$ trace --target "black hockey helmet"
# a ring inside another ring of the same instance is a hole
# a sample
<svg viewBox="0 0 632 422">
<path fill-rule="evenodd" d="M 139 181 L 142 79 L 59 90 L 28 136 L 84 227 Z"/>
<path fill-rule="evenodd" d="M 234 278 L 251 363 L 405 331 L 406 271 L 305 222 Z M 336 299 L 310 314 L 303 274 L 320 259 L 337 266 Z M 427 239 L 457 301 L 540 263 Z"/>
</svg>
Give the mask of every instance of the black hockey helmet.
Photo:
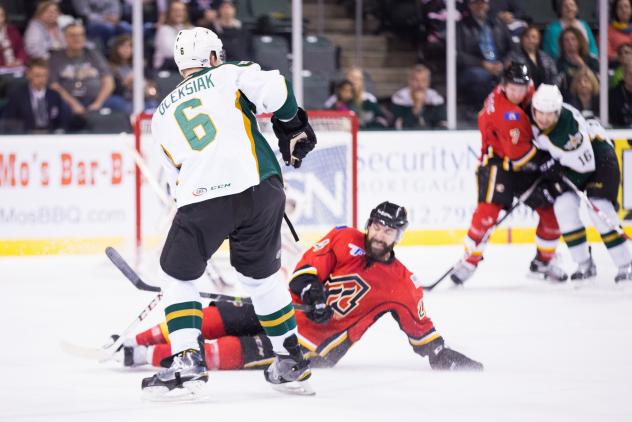
<svg viewBox="0 0 632 422">
<path fill-rule="evenodd" d="M 403 207 L 387 201 L 381 203 L 371 211 L 369 218 L 367 222 L 367 227 L 371 224 L 376 221 L 386 226 L 400 230 L 400 233 L 404 231 L 408 226 L 407 213 L 406 209 Z"/>
<path fill-rule="evenodd" d="M 527 66 L 523 63 L 512 61 L 509 65 L 505 70 L 503 76 L 503 83 L 511 83 L 519 85 L 527 85 L 531 82 L 531 78 L 529 74 Z"/>
</svg>

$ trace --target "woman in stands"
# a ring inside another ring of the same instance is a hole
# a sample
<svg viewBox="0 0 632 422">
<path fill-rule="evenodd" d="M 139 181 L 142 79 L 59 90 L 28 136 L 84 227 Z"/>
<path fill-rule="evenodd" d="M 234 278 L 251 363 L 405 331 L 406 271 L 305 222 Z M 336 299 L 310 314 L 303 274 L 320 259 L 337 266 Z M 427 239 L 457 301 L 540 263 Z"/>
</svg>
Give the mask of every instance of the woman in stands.
<svg viewBox="0 0 632 422">
<path fill-rule="evenodd" d="M 599 63 L 597 59 L 589 54 L 588 46 L 580 31 L 574 27 L 570 27 L 565 29 L 560 37 L 559 44 L 561 55 L 557 63 L 558 70 L 563 77 L 563 80 L 560 87 L 564 95 L 566 95 L 571 82 L 578 71 L 585 67 L 587 67 L 595 73 L 599 72 Z"/>
<path fill-rule="evenodd" d="M 558 71 L 554 60 L 546 53 L 540 49 L 541 36 L 539 30 L 536 26 L 530 25 L 524 31 L 521 35 L 519 48 L 510 53 L 510 60 L 516 62 L 520 62 L 527 65 L 528 71 L 532 78 L 535 88 L 537 88 L 541 83 L 554 84 L 558 83 Z"/>
<path fill-rule="evenodd" d="M 169 6 L 165 22 L 157 31 L 155 39 L 154 69 L 159 70 L 171 70 L 178 71 L 173 58 L 173 48 L 178 32 L 183 29 L 192 27 L 191 25 L 186 5 L 180 1 L 173 1 Z"/>
<path fill-rule="evenodd" d="M 558 0 L 557 5 L 557 9 L 559 18 L 547 26 L 544 37 L 544 51 L 556 60 L 561 56 L 561 52 L 558 41 L 563 31 L 568 28 L 575 28 L 581 33 L 588 45 L 589 53 L 596 57 L 598 54 L 598 50 L 596 42 L 591 30 L 587 22 L 578 18 L 579 9 L 576 0 Z"/>
<path fill-rule="evenodd" d="M 632 0 L 615 0 L 612 4 L 611 8 L 612 20 L 608 28 L 608 58 L 609 62 L 617 61 L 617 53 L 619 46 L 628 43 L 632 43 Z"/>
</svg>

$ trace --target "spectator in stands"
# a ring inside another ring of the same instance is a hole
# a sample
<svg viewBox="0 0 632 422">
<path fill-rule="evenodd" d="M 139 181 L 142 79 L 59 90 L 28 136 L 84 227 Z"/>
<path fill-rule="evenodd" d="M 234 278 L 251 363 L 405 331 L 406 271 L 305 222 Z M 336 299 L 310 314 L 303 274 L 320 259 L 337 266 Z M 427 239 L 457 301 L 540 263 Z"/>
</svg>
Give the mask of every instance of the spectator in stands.
<svg viewBox="0 0 632 422">
<path fill-rule="evenodd" d="M 577 18 L 579 10 L 577 5 L 576 0 L 558 0 L 559 19 L 549 24 L 546 29 L 544 37 L 544 51 L 556 60 L 560 58 L 561 52 L 559 39 L 563 31 L 568 28 L 576 28 L 584 38 L 588 45 L 588 50 L 590 54 L 596 57 L 598 56 L 598 48 L 594 37 L 590 28 L 586 22 Z"/>
<path fill-rule="evenodd" d="M 579 110 L 585 116 L 599 116 L 599 83 L 597 78 L 593 72 L 587 67 L 583 67 L 576 72 L 569 89 L 569 94 L 565 101 Z"/>
<path fill-rule="evenodd" d="M 71 109 L 74 115 L 82 115 L 89 111 L 99 111 L 103 106 L 119 111 L 124 111 L 126 106 L 115 98 L 110 100 L 110 96 L 114 88 L 114 81 L 108 66 L 104 58 L 98 51 L 86 48 L 86 34 L 85 29 L 80 23 L 75 23 L 65 26 L 64 31 L 67 49 L 52 53 L 49 64 L 51 88 L 58 92 Z"/>
<path fill-rule="evenodd" d="M 436 91 L 430 87 L 431 83 L 431 73 L 428 67 L 424 65 L 416 65 L 411 69 L 408 80 L 408 85 L 395 92 L 391 97 L 392 108 L 391 110 L 396 120 L 395 123 L 397 128 L 411 128 L 444 127 L 446 118 L 445 113 L 444 98 Z"/>
<path fill-rule="evenodd" d="M 173 47 L 177 35 L 180 30 L 191 27 L 186 6 L 182 1 L 173 1 L 169 6 L 164 24 L 159 27 L 156 33 L 155 43 L 154 64 L 155 69 L 178 71 L 173 58 Z"/>
<path fill-rule="evenodd" d="M 365 90 L 364 77 L 362 69 L 354 66 L 350 68 L 345 72 L 344 76 L 353 86 L 354 97 L 353 102 L 354 111 L 358 114 L 359 122 L 361 128 L 381 128 L 388 127 L 389 123 L 389 118 L 377 102 L 377 98 L 372 94 Z M 336 96 L 332 95 L 325 103 L 325 108 L 330 109 L 334 106 L 337 100 Z"/>
<path fill-rule="evenodd" d="M 226 54 L 226 59 L 236 61 L 243 60 L 247 60 L 252 57 L 250 49 L 251 43 L 250 35 L 248 31 L 242 27 L 242 23 L 236 17 L 236 9 L 232 0 L 223 0 L 219 5 L 217 16 L 212 25 L 212 29 L 216 32 L 223 43 Z"/>
<path fill-rule="evenodd" d="M 339 111 L 354 111 L 357 115 L 358 110 L 355 104 L 355 90 L 353 85 L 350 80 L 344 79 L 336 84 L 334 92 L 334 101 L 332 105 L 328 109 Z"/>
<path fill-rule="evenodd" d="M 191 21 L 197 26 L 205 27 L 211 29 L 214 22 L 217 17 L 218 0 L 183 0 L 183 2 L 187 7 L 188 15 Z"/>
<path fill-rule="evenodd" d="M 561 55 L 557 62 L 557 66 L 560 73 L 563 77 L 561 84 L 562 93 L 566 96 L 570 83 L 574 77 L 576 72 L 582 68 L 587 67 L 597 74 L 599 71 L 599 65 L 598 60 L 589 54 L 586 39 L 582 36 L 580 31 L 574 27 L 568 27 L 562 33 L 559 39 L 559 47 Z"/>
<path fill-rule="evenodd" d="M 51 51 L 59 50 L 65 48 L 65 39 L 61 28 L 58 22 L 60 14 L 58 4 L 53 0 L 40 2 L 36 9 L 35 14 L 28 25 L 25 34 L 25 46 L 27 54 L 31 58 L 49 59 Z"/>
<path fill-rule="evenodd" d="M 7 20 L 6 12 L 3 6 L 0 5 L 0 67 L 19 67 L 25 64 L 27 58 L 21 34 L 16 27 L 10 24 Z"/>
<path fill-rule="evenodd" d="M 619 82 L 623 80 L 624 70 L 624 64 L 628 62 L 632 61 L 632 43 L 623 43 L 618 46 L 617 51 L 617 57 L 616 61 L 618 64 L 614 70 L 610 79 L 610 88 L 615 87 Z"/>
<path fill-rule="evenodd" d="M 3 116 L 3 129 L 10 132 L 29 133 L 49 133 L 62 131 L 65 127 L 67 112 L 60 95 L 56 91 L 49 89 L 48 84 L 49 71 L 47 62 L 41 59 L 34 59 L 29 62 L 26 76 L 28 83 L 17 87 L 11 94 Z"/>
<path fill-rule="evenodd" d="M 447 14 L 445 0 L 421 0 L 423 17 L 423 22 L 425 27 L 426 37 L 426 42 L 430 44 L 445 44 L 446 30 L 446 20 Z M 457 0 L 457 14 L 455 18 L 457 22 L 461 19 L 462 13 L 468 11 L 464 0 Z"/>
<path fill-rule="evenodd" d="M 146 30 L 148 28 L 154 29 L 158 25 L 164 23 L 168 6 L 168 0 L 142 0 L 143 8 L 143 22 Z M 128 22 L 132 22 L 133 18 L 133 4 L 136 0 L 124 0 L 122 11 L 122 19 Z"/>
<path fill-rule="evenodd" d="M 109 56 L 109 65 L 114 81 L 115 87 L 112 96 L 118 102 L 125 105 L 125 114 L 132 114 L 133 82 L 134 84 L 133 73 L 132 57 L 133 51 L 131 35 L 119 35 L 112 40 L 112 44 Z"/>
<path fill-rule="evenodd" d="M 557 68 L 554 60 L 547 54 L 543 50 L 539 49 L 541 38 L 539 30 L 536 26 L 528 26 L 521 35 L 519 47 L 511 52 L 509 60 L 526 64 L 530 75 L 536 88 L 542 83 L 549 84 L 557 84 L 559 80 Z"/>
<path fill-rule="evenodd" d="M 484 99 L 499 81 L 504 68 L 503 64 L 508 58 L 512 45 L 511 37 L 506 26 L 496 19 L 488 16 L 489 10 L 489 0 L 469 0 L 468 4 L 471 15 L 463 19 L 457 24 L 457 64 L 459 75 L 459 86 L 463 93 L 462 97 L 465 101 L 468 108 L 467 115 L 468 119 L 475 118 L 471 113 L 476 113 L 482 105 Z"/>
<path fill-rule="evenodd" d="M 367 99 L 361 101 L 358 99 L 354 85 L 350 80 L 345 79 L 336 84 L 333 101 L 328 100 L 327 103 L 330 104 L 327 108 L 332 110 L 343 111 L 354 111 L 358 116 L 360 127 L 364 129 L 382 129 L 388 127 L 388 120 L 378 103 Z"/>
<path fill-rule="evenodd" d="M 520 7 L 521 0 L 491 0 L 490 5 L 490 15 L 495 16 L 506 25 L 512 36 L 512 39 L 515 44 L 519 43 L 520 36 L 526 28 L 527 24 L 524 19 L 525 14 L 521 6 Z"/>
<path fill-rule="evenodd" d="M 617 52 L 620 45 L 632 43 L 632 0 L 614 0 L 611 7 L 612 20 L 608 28 L 608 60 L 611 62 L 616 61 L 617 57 Z"/>
<path fill-rule="evenodd" d="M 393 106 L 393 114 L 395 118 L 394 125 L 396 129 L 422 129 L 445 128 L 447 127 L 445 108 L 443 104 L 438 106 L 428 105 L 427 102 L 428 90 L 416 90 L 411 92 L 411 106 L 406 107 L 398 106 Z"/>
<path fill-rule="evenodd" d="M 87 34 L 90 39 L 101 43 L 102 48 L 106 48 L 110 38 L 116 35 L 127 33 L 131 33 L 131 25 L 127 22 L 121 20 L 121 5 L 119 0 L 73 0 L 73 5 L 77 14 L 84 19 Z"/>
<path fill-rule="evenodd" d="M 624 78 L 616 87 L 610 90 L 609 95 L 609 111 L 610 123 L 615 126 L 624 127 L 632 127 L 632 62 L 628 62 L 623 65 L 624 69 Z"/>
</svg>

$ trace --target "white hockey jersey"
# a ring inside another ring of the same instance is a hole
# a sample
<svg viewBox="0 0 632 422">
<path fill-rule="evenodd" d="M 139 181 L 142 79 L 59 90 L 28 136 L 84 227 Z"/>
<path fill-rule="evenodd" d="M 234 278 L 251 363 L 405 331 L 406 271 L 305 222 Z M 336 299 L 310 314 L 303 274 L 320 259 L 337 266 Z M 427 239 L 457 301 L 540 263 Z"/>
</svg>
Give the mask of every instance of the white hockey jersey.
<svg viewBox="0 0 632 422">
<path fill-rule="evenodd" d="M 217 197 L 239 193 L 273 175 L 281 176 L 281 170 L 274 153 L 258 128 L 255 116 L 256 112 L 276 112 L 277 117 L 283 120 L 290 120 L 297 111 L 296 101 L 283 76 L 277 71 L 262 71 L 258 64 L 250 62 L 228 62 L 212 68 L 206 68 L 186 78 L 169 94 L 161 102 L 152 119 L 152 134 L 164 152 L 164 167 L 176 180 L 175 195 L 178 207 Z"/>
</svg>

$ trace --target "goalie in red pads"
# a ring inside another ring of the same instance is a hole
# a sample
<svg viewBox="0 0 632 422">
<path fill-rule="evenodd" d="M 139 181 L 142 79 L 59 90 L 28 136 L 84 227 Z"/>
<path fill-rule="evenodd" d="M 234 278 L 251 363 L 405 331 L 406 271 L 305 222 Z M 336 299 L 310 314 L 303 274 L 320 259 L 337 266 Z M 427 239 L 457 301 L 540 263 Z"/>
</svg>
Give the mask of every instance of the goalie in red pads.
<svg viewBox="0 0 632 422">
<path fill-rule="evenodd" d="M 296 312 L 300 345 L 314 367 L 329 367 L 335 365 L 349 349 L 383 315 L 390 314 L 395 318 L 416 353 L 428 358 L 432 369 L 456 370 L 461 369 L 481 370 L 483 365 L 447 347 L 425 311 L 421 285 L 415 277 L 395 256 L 393 249 L 408 224 L 406 209 L 385 201 L 372 211 L 364 233 L 353 228 L 336 227 L 304 254 L 298 264 L 290 282 L 293 301 L 314 306 L 311 312 Z M 231 369 L 265 367 L 271 363 L 274 357 L 271 346 L 251 306 L 218 301 L 203 310 L 202 334 L 205 338 L 205 358 L 209 369 Z M 148 364 L 157 365 L 171 354 L 166 331 L 159 325 L 126 341 L 123 353 L 125 366 Z"/>
</svg>

